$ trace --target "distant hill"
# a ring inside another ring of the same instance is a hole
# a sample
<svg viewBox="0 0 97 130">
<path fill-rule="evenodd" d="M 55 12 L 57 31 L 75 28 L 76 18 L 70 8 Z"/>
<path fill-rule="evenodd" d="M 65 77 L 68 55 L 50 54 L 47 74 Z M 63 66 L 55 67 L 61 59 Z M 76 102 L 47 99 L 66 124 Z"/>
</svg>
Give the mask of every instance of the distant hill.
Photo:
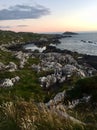
<svg viewBox="0 0 97 130">
<path fill-rule="evenodd" d="M 4 31 L 0 30 L 0 44 L 6 44 L 11 43 L 15 43 L 28 42 L 39 39 L 40 38 L 40 34 L 33 33 L 23 32 L 18 32 L 18 33 L 11 31 Z"/>
<path fill-rule="evenodd" d="M 36 33 L 24 32 L 16 32 L 18 33 L 11 31 L 6 31 L 0 30 L 0 44 L 16 43 L 20 43 L 31 42 L 43 41 L 41 40 L 45 41 L 44 40 L 46 41 L 48 39 L 53 39 L 54 35 L 50 34 L 40 34 Z"/>
<path fill-rule="evenodd" d="M 66 32 L 63 33 L 63 35 L 78 35 L 78 33 L 66 31 Z"/>
</svg>

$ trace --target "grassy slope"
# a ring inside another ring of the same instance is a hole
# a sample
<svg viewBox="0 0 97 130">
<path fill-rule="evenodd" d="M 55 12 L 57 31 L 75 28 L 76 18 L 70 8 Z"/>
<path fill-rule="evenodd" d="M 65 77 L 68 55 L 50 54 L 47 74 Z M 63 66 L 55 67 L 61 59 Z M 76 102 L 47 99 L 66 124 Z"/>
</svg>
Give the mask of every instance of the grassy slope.
<svg viewBox="0 0 97 130">
<path fill-rule="evenodd" d="M 39 101 L 44 101 L 51 98 L 51 97 L 55 95 L 56 92 L 51 92 L 51 94 L 50 95 L 46 93 L 41 89 L 38 79 L 39 75 L 34 71 L 30 68 L 31 64 L 37 64 L 40 62 L 39 59 L 32 59 L 30 56 L 27 63 L 23 69 L 18 70 L 14 72 L 0 71 L 0 79 L 6 78 L 10 78 L 14 77 L 18 75 L 21 79 L 13 88 L 9 89 L 0 89 L 0 102 L 2 105 L 2 102 L 12 102 L 17 104 L 15 105 L 19 105 L 16 103 L 22 100 L 21 99 L 26 101 L 25 103 L 29 105 L 30 108 L 29 110 L 31 111 L 30 109 L 33 109 L 30 103 L 28 102 L 31 100 L 41 102 Z M 92 125 L 91 124 L 87 126 L 77 125 L 72 124 L 72 122 L 65 121 L 66 123 L 65 125 L 64 123 L 64 119 L 61 120 L 61 119 L 57 117 L 57 122 L 52 121 L 53 118 L 55 118 L 53 114 L 51 114 L 51 120 L 47 117 L 46 116 L 47 122 L 42 118 L 41 119 L 37 124 L 34 124 L 36 128 L 37 125 L 37 130 L 47 129 L 49 130 L 53 129 L 58 130 L 58 127 L 60 130 L 60 128 L 64 130 L 74 130 L 72 129 L 78 130 L 76 129 L 83 130 L 91 130 L 91 128 L 94 130 L 96 130 L 96 128 Z M 78 80 L 75 84 L 75 79 L 74 77 L 74 82 L 69 83 L 70 86 L 72 83 L 76 85 L 75 86 L 69 93 L 72 99 L 82 97 L 83 92 L 84 93 L 88 94 L 93 93 L 92 98 L 96 97 L 94 95 L 96 92 L 97 82 L 97 78 L 95 75 L 95 77 Z M 74 110 L 68 110 L 68 113 L 78 119 L 83 121 L 87 123 L 95 123 L 97 120 L 97 114 L 91 109 L 86 110 L 82 108 L 87 104 L 81 104 Z M 12 114 L 10 118 L 8 114 L 7 116 L 8 116 L 5 122 L 8 121 L 8 123 L 4 125 L 4 123 L 1 128 L 1 130 L 3 130 L 3 126 L 4 127 L 8 130 L 10 129 L 13 130 L 14 126 L 16 129 L 21 129 L 20 124 L 17 122 L 15 122 L 15 117 L 14 120 Z M 1 55 L 1 61 L 2 61 L 6 64 L 10 62 L 10 61 L 14 61 L 18 66 L 19 62 L 17 59 L 13 58 L 13 54 L 12 56 L 10 52 L 4 53 L 2 50 Z M 65 83 L 62 88 L 57 91 L 57 92 L 64 89 L 63 88 L 65 88 L 67 89 L 68 87 L 68 83 Z M 84 108 L 89 108 L 89 106 L 87 106 Z M 44 73 L 41 73 L 41 77 Z M 45 113 L 41 113 L 45 115 L 46 117 Z M 4 113 L 1 113 L 1 114 L 2 115 Z M 21 107 L 23 107 L 22 104 Z M 38 114 L 34 115 L 37 116 L 37 115 Z M 57 124 L 57 125 L 54 124 L 58 123 Z M 3 60 L 6 59 L 5 61 Z M 2 109 L 0 110 L 2 111 Z M 19 112 L 18 110 L 17 112 Z"/>
<path fill-rule="evenodd" d="M 77 125 L 63 119 L 61 119 L 50 113 L 49 112 L 45 113 L 45 110 L 42 114 L 38 109 L 37 106 L 32 106 L 35 104 L 28 101 L 31 100 L 38 101 L 38 102 L 47 100 L 54 96 L 55 94 L 56 93 L 64 88 L 68 88 L 68 83 L 67 83 L 55 93 L 53 92 L 49 94 L 43 91 L 40 86 L 38 79 L 39 75 L 34 71 L 30 68 L 31 64 L 36 64 L 40 62 L 39 59 L 33 59 L 29 58 L 27 63 L 24 68 L 25 69 L 18 70 L 14 72 L 0 71 L 0 79 L 7 78 L 11 78 L 17 76 L 19 76 L 21 80 L 12 88 L 10 89 L 0 89 L 0 104 L 2 104 L 2 102 L 12 102 L 14 105 L 10 108 L 13 113 L 13 114 L 9 112 L 8 106 L 5 107 L 1 106 L 0 109 L 0 130 L 5 130 L 3 129 L 10 130 L 17 130 L 21 129 L 23 130 L 25 128 L 21 128 L 21 122 L 23 122 L 23 120 L 21 120 L 21 116 L 17 114 L 23 113 L 22 116 L 23 119 L 28 116 L 26 114 L 31 117 L 31 124 L 35 130 L 44 130 L 42 129 L 51 130 L 60 130 L 58 129 L 65 130 L 96 130 L 95 126 L 83 126 Z M 69 95 L 71 99 L 75 99 L 81 97 L 83 93 L 90 94 L 92 94 L 92 101 L 97 101 L 97 77 L 95 77 L 79 80 L 75 85 L 76 80 L 73 76 L 74 82 L 69 83 L 70 86 L 72 84 L 71 83 L 75 84 L 74 90 L 73 88 L 69 93 L 71 95 Z M 97 122 L 97 116 L 96 112 L 92 111 L 92 108 L 85 111 L 86 110 L 82 108 L 87 104 L 80 104 L 80 106 L 74 110 L 70 111 L 67 112 L 80 120 L 81 120 L 88 123 L 93 123 Z M 37 39 L 38 36 L 32 34 L 26 33 L 21 33 L 17 34 L 12 32 L 4 32 L 0 31 L 0 39 L 0 43 L 6 43 L 11 42 L 14 37 L 14 41 L 18 39 L 22 41 L 28 41 L 28 39 L 32 40 L 33 39 Z M 19 62 L 10 52 L 6 52 L 0 51 L 0 62 L 4 62 L 2 63 L 7 64 L 11 61 L 15 62 L 19 66 Z M 33 119 L 32 117 L 35 109 L 36 109 L 36 113 L 34 113 L 34 117 L 37 117 L 36 123 L 35 121 L 33 125 Z M 26 106 L 27 111 L 22 108 Z M 27 126 L 28 124 L 27 120 L 26 119 L 25 122 Z M 20 38 L 23 36 L 23 38 L 25 34 L 25 39 Z M 43 115 L 43 118 L 38 116 Z M 16 119 L 20 119 L 18 122 Z M 89 108 L 89 106 L 84 107 Z M 16 115 L 18 115 L 19 116 L 17 118 Z M 29 130 L 28 128 L 24 130 Z M 7 113 L 7 114 L 4 113 L 8 112 Z M 44 73 L 40 74 L 41 75 Z"/>
<path fill-rule="evenodd" d="M 39 40 L 41 37 L 51 39 L 55 36 L 51 34 L 52 35 L 48 34 L 40 34 L 34 33 L 24 32 L 20 32 L 16 33 L 11 31 L 1 31 L 0 29 L 0 44 L 3 44 L 14 43 L 12 42 L 17 43 L 21 43 L 30 42 L 39 41 Z"/>
</svg>

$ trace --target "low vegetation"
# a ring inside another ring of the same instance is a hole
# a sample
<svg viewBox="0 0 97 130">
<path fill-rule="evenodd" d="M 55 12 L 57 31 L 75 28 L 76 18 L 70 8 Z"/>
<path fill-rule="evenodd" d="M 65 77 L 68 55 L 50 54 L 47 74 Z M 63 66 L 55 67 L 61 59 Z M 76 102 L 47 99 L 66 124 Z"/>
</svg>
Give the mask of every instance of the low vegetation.
<svg viewBox="0 0 97 130">
<path fill-rule="evenodd" d="M 0 30 L 0 44 L 7 44 L 12 43 L 10 44 L 17 43 L 26 43 L 39 41 L 41 37 L 49 39 L 53 39 L 54 35 L 46 34 L 39 34 L 35 33 L 23 32 L 18 32 L 18 33 L 11 31 L 4 31 Z"/>
<path fill-rule="evenodd" d="M 94 100 L 94 102 L 97 101 L 97 76 L 93 76 L 93 77 L 86 78 L 78 80 L 75 84 L 74 88 L 71 90 L 67 92 L 70 96 L 72 99 L 76 99 L 81 98 L 85 95 L 90 95 L 93 103 Z"/>
<path fill-rule="evenodd" d="M 39 73 L 38 73 L 30 67 L 33 64 L 38 64 L 41 62 L 38 57 L 34 58 L 28 57 L 27 62 L 24 66 L 24 68 L 19 68 L 20 61 L 16 58 L 14 57 L 13 53 L 1 50 L 0 51 L 0 60 L 4 65 L 8 65 L 10 63 L 8 62 L 13 62 L 17 65 L 18 69 L 12 72 L 5 70 L 7 69 L 1 70 L 0 71 L 0 81 L 1 81 L 6 78 L 10 79 L 16 76 L 19 76 L 20 78 L 19 82 L 15 83 L 13 87 L 5 88 L 0 87 L 0 130 L 97 130 L 97 80 L 97 76 L 81 79 L 76 75 L 75 74 L 68 80 L 64 83 L 60 85 L 57 89 L 45 89 L 41 88 L 39 80 L 39 77 L 45 76 L 51 74 L 52 74 L 53 70 L 49 71 L 43 71 Z M 83 101 L 81 102 L 73 108 L 72 109 L 67 107 L 66 112 L 71 116 L 79 120 L 79 121 L 83 122 L 83 124 L 79 124 L 75 123 L 68 119 L 64 118 L 56 113 L 52 111 L 44 105 L 44 103 L 49 101 L 49 100 L 54 98 L 54 96 L 59 92 L 63 92 L 61 91 L 66 90 L 67 98 L 71 103 L 74 100 L 81 99 L 85 96 L 89 96 L 91 97 L 89 102 L 85 102 Z M 6 44 L 12 42 L 12 41 L 17 42 L 28 42 L 39 39 L 41 37 L 39 34 L 29 33 L 16 33 L 9 31 L 0 31 L 0 44 Z M 51 38 L 50 34 L 48 37 Z M 75 53 L 75 57 L 77 58 L 76 55 Z M 40 35 L 44 36 L 43 34 Z"/>
<path fill-rule="evenodd" d="M 12 102 L 7 102 L 3 104 L 0 107 L 0 125 L 0 129 L 2 130 L 6 129 L 7 130 L 46 130 L 44 129 L 49 130 L 90 130 L 94 128 L 92 126 L 88 127 L 88 126 L 77 124 L 75 124 L 69 120 L 67 120 L 63 118 L 58 116 L 58 115 L 53 113 L 46 108 L 42 104 L 41 107 L 33 102 L 34 101 L 26 102 L 21 99 L 16 100 L 18 101 Z"/>
</svg>

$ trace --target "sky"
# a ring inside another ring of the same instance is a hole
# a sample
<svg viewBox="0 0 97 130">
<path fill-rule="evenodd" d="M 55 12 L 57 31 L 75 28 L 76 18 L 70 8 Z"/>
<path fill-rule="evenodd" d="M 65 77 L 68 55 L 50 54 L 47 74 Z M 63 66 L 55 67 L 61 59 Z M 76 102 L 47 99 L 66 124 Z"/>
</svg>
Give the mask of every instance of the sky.
<svg viewBox="0 0 97 130">
<path fill-rule="evenodd" d="M 18 32 L 20 31 L 27 32 L 36 32 L 40 33 L 49 32 L 61 32 L 70 31 L 77 32 L 82 31 L 80 32 L 89 31 L 97 31 L 97 0 L 5 0 L 0 0 L 0 29 L 3 30 L 10 30 Z"/>
</svg>

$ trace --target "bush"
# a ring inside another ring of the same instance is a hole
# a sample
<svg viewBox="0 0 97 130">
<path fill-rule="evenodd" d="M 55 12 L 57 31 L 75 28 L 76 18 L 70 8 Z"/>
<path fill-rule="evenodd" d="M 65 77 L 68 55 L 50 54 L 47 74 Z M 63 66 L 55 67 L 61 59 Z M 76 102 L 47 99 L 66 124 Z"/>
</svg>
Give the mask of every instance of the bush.
<svg viewBox="0 0 97 130">
<path fill-rule="evenodd" d="M 91 77 L 83 79 L 78 80 L 73 88 L 74 89 L 72 89 L 68 91 L 67 90 L 67 95 L 70 96 L 71 99 L 76 99 L 81 98 L 85 95 L 83 94 L 90 95 L 96 99 L 97 99 L 97 76 L 93 76 L 95 77 Z"/>
</svg>

